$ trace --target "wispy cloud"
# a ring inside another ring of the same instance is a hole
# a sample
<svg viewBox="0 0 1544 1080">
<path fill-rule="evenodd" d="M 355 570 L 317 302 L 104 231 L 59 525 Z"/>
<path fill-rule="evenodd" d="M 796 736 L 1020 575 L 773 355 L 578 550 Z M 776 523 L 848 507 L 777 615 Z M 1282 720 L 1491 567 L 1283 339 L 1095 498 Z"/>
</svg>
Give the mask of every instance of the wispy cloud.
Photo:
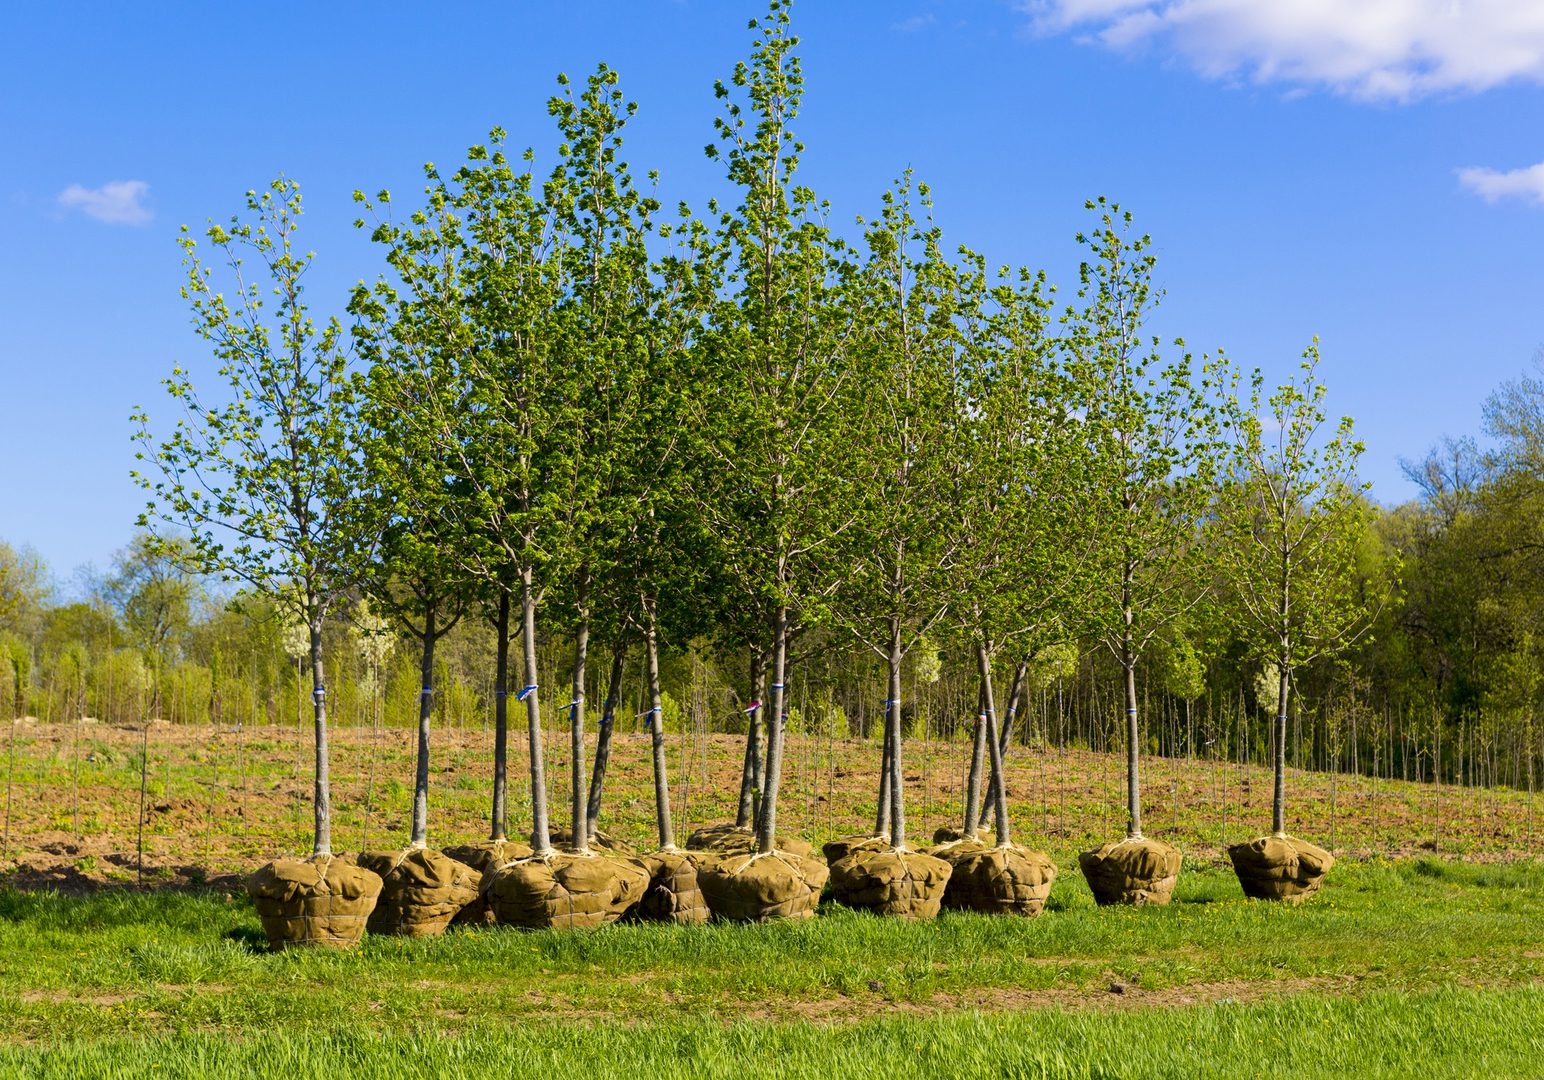
<svg viewBox="0 0 1544 1080">
<path fill-rule="evenodd" d="M 89 188 L 73 183 L 57 196 L 58 205 L 70 209 L 76 209 L 94 219 L 105 223 L 137 225 L 149 222 L 153 215 L 144 202 L 149 192 L 149 184 L 142 180 L 114 180 L 95 188 Z"/>
<path fill-rule="evenodd" d="M 1017 0 L 1036 34 L 1069 34 L 1119 52 L 1148 48 L 1177 59 L 1207 78 L 1239 78 L 1296 89 L 1322 89 L 1363 100 L 1406 102 L 1434 94 L 1483 91 L 1512 81 L 1544 82 L 1544 3 L 1531 0 L 1255 0 Z"/>
<path fill-rule="evenodd" d="M 1457 170 L 1459 181 L 1466 188 L 1492 203 L 1509 198 L 1516 198 L 1544 205 L 1544 162 L 1535 165 L 1504 171 L 1483 167 L 1468 167 Z"/>
<path fill-rule="evenodd" d="M 936 16 L 931 13 L 914 15 L 893 24 L 891 29 L 904 33 L 915 33 L 933 25 L 936 21 Z"/>
</svg>

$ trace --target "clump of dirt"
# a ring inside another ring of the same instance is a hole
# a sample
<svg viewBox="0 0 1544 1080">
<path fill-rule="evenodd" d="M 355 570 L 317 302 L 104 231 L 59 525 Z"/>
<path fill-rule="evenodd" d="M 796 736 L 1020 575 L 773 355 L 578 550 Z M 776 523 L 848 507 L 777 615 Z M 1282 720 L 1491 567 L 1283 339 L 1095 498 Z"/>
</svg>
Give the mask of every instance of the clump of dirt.
<svg viewBox="0 0 1544 1080">
<path fill-rule="evenodd" d="M 478 898 L 479 873 L 470 866 L 433 849 L 409 848 L 397 853 L 362 854 L 357 857 L 358 864 L 380 876 L 383 882 L 382 890 L 367 925 L 369 933 L 414 937 L 439 936 L 460 911 Z"/>
<path fill-rule="evenodd" d="M 1098 904 L 1165 905 L 1170 901 L 1181 864 L 1181 853 L 1169 844 L 1149 838 L 1129 837 L 1080 854 L 1079 863 Z"/>
<path fill-rule="evenodd" d="M 1301 902 L 1316 892 L 1335 860 L 1329 852 L 1308 842 L 1287 836 L 1267 836 L 1230 846 L 1228 851 L 1244 893 L 1255 899 Z"/>
<path fill-rule="evenodd" d="M 727 853 L 699 867 L 698 880 L 711 912 L 719 918 L 735 921 L 767 922 L 782 919 L 804 919 L 813 917 L 830 870 L 822 861 L 787 850 L 775 850 L 769 853 Z"/>
<path fill-rule="evenodd" d="M 593 849 L 598 849 L 600 853 L 606 853 L 627 856 L 636 856 L 636 849 L 625 841 L 598 830 L 588 845 Z M 550 841 L 553 846 L 565 850 L 573 850 L 572 830 L 564 828 L 550 830 Z"/>
<path fill-rule="evenodd" d="M 529 929 L 555 928 L 578 929 L 598 927 L 614 922 L 640 901 L 649 883 L 649 874 L 635 861 L 598 855 L 553 851 L 506 863 L 484 874 L 479 892 L 498 923 Z"/>
<path fill-rule="evenodd" d="M 831 864 L 830 877 L 834 898 L 847 906 L 905 919 L 933 918 L 938 914 L 951 876 L 951 864 L 941 859 L 918 851 L 900 850 L 887 846 L 883 848 L 859 847 Z"/>
<path fill-rule="evenodd" d="M 891 847 L 888 837 L 876 835 L 861 835 L 834 839 L 822 845 L 822 853 L 827 863 L 832 866 L 852 853 L 863 850 L 874 851 L 887 849 Z"/>
<path fill-rule="evenodd" d="M 384 884 L 379 876 L 351 861 L 329 855 L 316 855 L 306 859 L 282 859 L 266 864 L 250 875 L 246 885 L 274 951 L 303 946 L 347 948 L 358 943 Z"/>
<path fill-rule="evenodd" d="M 672 848 L 643 855 L 638 860 L 649 875 L 649 882 L 637 909 L 638 917 L 654 921 L 696 924 L 708 921 L 711 913 L 698 881 L 698 867 L 705 861 L 713 861 L 715 856 L 710 853 L 695 853 Z"/>
<path fill-rule="evenodd" d="M 686 844 L 688 850 L 713 851 L 723 855 L 755 853 L 758 845 L 754 831 L 728 823 L 706 826 L 695 831 L 688 838 Z M 813 847 L 806 842 L 793 836 L 778 835 L 775 839 L 776 850 L 797 855 L 807 859 L 813 856 Z"/>
<path fill-rule="evenodd" d="M 1044 853 L 1011 844 L 977 851 L 962 851 L 952 864 L 953 868 L 943 899 L 944 904 L 952 909 L 1033 917 L 1042 913 L 1057 873 L 1055 862 Z"/>
</svg>

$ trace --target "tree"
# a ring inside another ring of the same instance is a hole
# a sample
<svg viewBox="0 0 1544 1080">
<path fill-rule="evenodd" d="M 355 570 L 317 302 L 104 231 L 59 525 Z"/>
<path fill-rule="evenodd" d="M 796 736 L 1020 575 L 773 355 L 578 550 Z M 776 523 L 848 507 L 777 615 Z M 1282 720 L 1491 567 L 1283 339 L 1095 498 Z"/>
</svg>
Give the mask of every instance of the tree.
<svg viewBox="0 0 1544 1080">
<path fill-rule="evenodd" d="M 1359 553 L 1370 525 L 1364 484 L 1356 478 L 1356 465 L 1363 448 L 1354 438 L 1351 418 L 1342 418 L 1333 436 L 1323 442 L 1325 386 L 1318 379 L 1319 352 L 1316 341 L 1304 354 L 1301 378 L 1280 385 L 1267 401 L 1262 401 L 1262 375 L 1255 370 L 1246 403 L 1233 398 L 1226 413 L 1234 442 L 1229 475 L 1218 503 L 1216 521 L 1221 569 L 1238 634 L 1256 657 L 1268 664 L 1277 680 L 1271 744 L 1274 779 L 1271 840 L 1286 841 L 1286 733 L 1293 674 L 1309 662 L 1340 652 L 1368 630 L 1381 602 L 1366 593 L 1359 571 Z M 1298 898 L 1313 891 L 1333 860 L 1320 849 L 1300 842 L 1269 845 L 1259 841 L 1233 848 L 1235 865 L 1247 892 L 1272 898 Z"/>
</svg>

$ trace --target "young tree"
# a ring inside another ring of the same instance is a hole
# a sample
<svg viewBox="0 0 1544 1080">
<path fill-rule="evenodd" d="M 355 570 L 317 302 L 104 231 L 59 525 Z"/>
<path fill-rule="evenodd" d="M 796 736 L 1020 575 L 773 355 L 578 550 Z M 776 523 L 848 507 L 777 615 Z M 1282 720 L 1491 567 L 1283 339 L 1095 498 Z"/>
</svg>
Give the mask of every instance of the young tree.
<svg viewBox="0 0 1544 1080">
<path fill-rule="evenodd" d="M 205 236 L 231 279 L 229 291 L 222 289 L 185 227 L 182 239 L 189 274 L 182 293 L 190 301 L 197 333 L 208 343 L 228 391 L 223 401 L 202 396 L 186 368 L 176 367 L 164 385 L 184 416 L 163 441 L 152 435 L 147 410 L 135 409 L 139 460 L 151 463 L 157 475 L 136 469 L 134 476 L 151 495 L 139 524 L 168 523 L 178 526 L 204 571 L 237 579 L 280 606 L 307 630 L 315 740 L 313 865 L 271 864 L 249 882 L 275 946 L 325 939 L 356 940 L 381 885 L 376 875 L 331 860 L 331 801 L 328 762 L 326 684 L 322 637 L 324 621 L 351 581 L 372 540 L 347 527 L 356 474 L 354 432 L 357 413 L 343 328 L 335 317 L 318 326 L 304 298 L 303 281 L 314 256 L 298 253 L 295 234 L 303 208 L 298 184 L 283 178 L 247 196 L 248 219 L 234 216 L 229 226 L 211 225 Z M 305 916 L 298 940 L 284 916 L 308 890 L 338 894 L 332 916 Z"/>
<path fill-rule="evenodd" d="M 1158 338 L 1144 335 L 1144 325 L 1161 298 L 1150 281 L 1155 262 L 1149 237 L 1131 238 L 1131 215 L 1102 199 L 1087 206 L 1099 216 L 1099 228 L 1080 238 L 1092 255 L 1079 272 L 1084 310 L 1068 313 L 1065 341 L 1073 365 L 1102 390 L 1090 404 L 1085 424 L 1098 452 L 1094 461 L 1103 491 L 1101 502 L 1102 580 L 1099 592 L 1102 635 L 1123 673 L 1126 722 L 1128 826 L 1125 839 L 1079 856 L 1085 873 L 1099 902 L 1167 903 L 1180 865 L 1179 853 L 1171 846 L 1143 836 L 1139 768 L 1141 733 L 1135 671 L 1146 647 L 1162 629 L 1198 602 L 1202 549 L 1197 542 L 1198 527 L 1209 511 L 1219 459 L 1217 424 L 1206 365 L 1199 376 L 1189 354 L 1165 363 Z"/>
<path fill-rule="evenodd" d="M 1218 563 L 1236 630 L 1253 654 L 1275 669 L 1277 698 L 1271 736 L 1273 774 L 1272 835 L 1229 848 L 1242 885 L 1248 895 L 1271 899 L 1301 899 L 1315 891 L 1334 860 L 1322 849 L 1286 835 L 1286 732 L 1294 674 L 1305 665 L 1343 650 L 1369 629 L 1381 602 L 1367 593 L 1357 565 L 1370 523 L 1364 495 L 1370 486 L 1357 480 L 1356 466 L 1363 448 L 1354 438 L 1351 418 L 1342 418 L 1333 435 L 1324 441 L 1326 387 L 1318 379 L 1320 356 L 1316 341 L 1304 354 L 1301 378 L 1283 384 L 1262 401 L 1262 375 L 1255 370 L 1246 403 L 1233 398 L 1226 413 L 1233 440 L 1233 456 L 1216 515 Z"/>
</svg>

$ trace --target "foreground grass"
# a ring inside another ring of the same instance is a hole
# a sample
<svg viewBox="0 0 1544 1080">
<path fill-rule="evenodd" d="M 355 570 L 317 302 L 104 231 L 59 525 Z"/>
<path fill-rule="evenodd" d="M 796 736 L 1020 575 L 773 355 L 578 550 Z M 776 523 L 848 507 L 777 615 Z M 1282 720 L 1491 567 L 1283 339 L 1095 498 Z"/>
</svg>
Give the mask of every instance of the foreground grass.
<svg viewBox="0 0 1544 1080">
<path fill-rule="evenodd" d="M 802 1021 L 768 1026 L 689 1018 L 658 1026 L 636 1027 L 611 1022 L 558 1028 L 512 1025 L 473 1028 L 453 1035 L 430 1029 L 396 1033 L 266 1032 L 231 1041 L 208 1033 L 66 1042 L 46 1049 L 0 1048 L 0 1070 L 8 1074 L 71 1077 L 173 1075 L 282 1076 L 296 1080 L 344 1075 L 389 1075 L 400 1078 L 482 1075 L 693 1078 L 744 1075 L 821 1078 L 916 1076 L 1070 1077 L 1413 1076 L 1535 1076 L 1544 1066 L 1544 989 L 1497 991 L 1450 989 L 1421 994 L 1379 993 L 1356 999 L 1309 994 L 1265 1002 L 1104 1014 L 1061 1010 L 871 1020 L 834 1028 Z"/>
<path fill-rule="evenodd" d="M 117 892 L 78 898 L 0 890 L 0 1071 L 109 1075 L 161 1062 L 171 1072 L 228 1071 L 307 1076 L 354 1066 L 353 1072 L 442 1075 L 519 1063 L 523 1071 L 561 1075 L 714 1075 L 732 1059 L 754 1062 L 760 1074 L 855 1076 L 907 1071 L 920 1056 L 925 1074 L 995 1073 L 997 1059 L 1011 1063 L 1009 1075 L 1087 1076 L 1402 1073 L 1420 1071 L 1525 1075 L 1544 1068 L 1544 863 L 1472 866 L 1429 860 L 1338 865 L 1321 895 L 1300 908 L 1245 900 L 1230 872 L 1188 867 L 1171 908 L 1097 910 L 1080 876 L 1064 872 L 1044 917 L 1031 921 L 952 914 L 931 923 L 905 924 L 834 909 L 803 925 L 618 926 L 592 933 L 456 932 L 433 942 L 370 938 L 355 952 L 266 954 L 253 910 L 239 895 Z"/>
</svg>

